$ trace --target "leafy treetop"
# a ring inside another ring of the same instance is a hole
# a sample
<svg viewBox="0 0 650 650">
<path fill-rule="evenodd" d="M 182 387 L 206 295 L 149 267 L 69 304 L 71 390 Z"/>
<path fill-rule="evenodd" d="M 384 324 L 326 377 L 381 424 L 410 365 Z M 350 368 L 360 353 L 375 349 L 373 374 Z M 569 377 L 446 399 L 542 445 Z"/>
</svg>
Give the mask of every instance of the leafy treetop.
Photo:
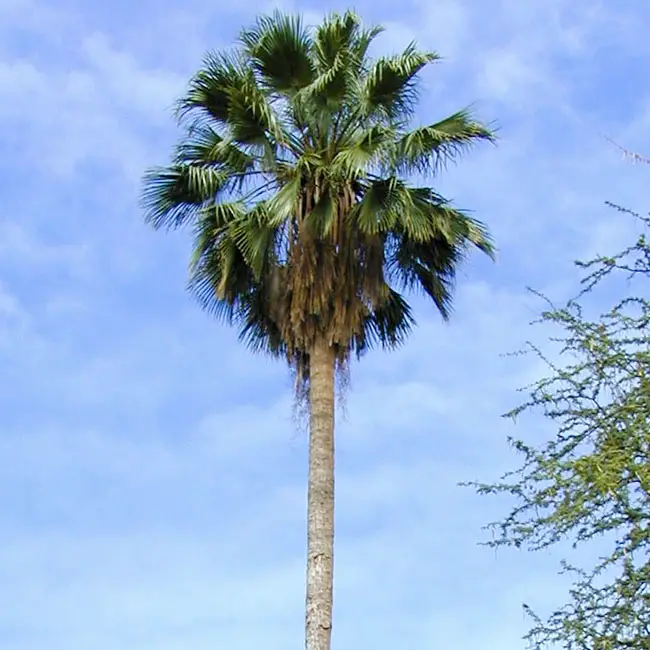
<svg viewBox="0 0 650 650">
<path fill-rule="evenodd" d="M 146 175 L 143 199 L 147 220 L 156 228 L 174 228 L 190 223 L 194 233 L 194 254 L 190 274 L 190 288 L 205 308 L 240 326 L 242 337 L 254 348 L 287 355 L 291 362 L 304 367 L 315 338 L 326 337 L 343 363 L 353 350 L 359 354 L 373 344 L 399 345 L 413 324 L 410 308 L 400 291 L 418 288 L 431 298 L 443 316 L 448 317 L 455 270 L 471 244 L 491 255 L 494 251 L 484 225 L 454 207 L 430 187 L 412 185 L 407 179 L 416 174 L 428 176 L 476 142 L 493 140 L 493 133 L 463 109 L 436 123 L 411 128 L 418 97 L 418 73 L 439 58 L 436 53 L 421 51 L 412 43 L 399 55 L 371 59 L 367 50 L 382 28 L 365 28 L 355 13 L 331 14 L 315 29 L 306 28 L 299 17 L 277 13 L 259 18 L 254 26 L 242 31 L 235 50 L 209 53 L 178 105 L 178 120 L 185 133 L 169 166 L 153 169 Z"/>
</svg>

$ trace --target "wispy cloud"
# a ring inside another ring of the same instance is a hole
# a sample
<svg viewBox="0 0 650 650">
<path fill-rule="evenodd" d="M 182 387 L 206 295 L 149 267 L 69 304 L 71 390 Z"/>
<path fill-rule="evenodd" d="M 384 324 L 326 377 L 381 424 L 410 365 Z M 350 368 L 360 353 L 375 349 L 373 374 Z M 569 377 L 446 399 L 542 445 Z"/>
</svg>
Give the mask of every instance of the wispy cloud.
<svg viewBox="0 0 650 650">
<path fill-rule="evenodd" d="M 0 0 L 0 130 L 3 203 L 0 209 L 0 459 L 0 531 L 0 644 L 13 650 L 107 648 L 173 650 L 190 647 L 284 648 L 301 640 L 306 435 L 291 420 L 291 382 L 282 365 L 249 355 L 230 332 L 200 313 L 184 292 L 189 245 L 186 236 L 162 237 L 145 229 L 135 201 L 143 167 L 164 162 L 176 135 L 169 110 L 206 49 L 230 44 L 240 26 L 276 2 L 229 6 L 192 0 L 180 8 L 147 2 L 95 5 L 68 0 L 53 5 L 35 0 Z M 607 198 L 642 211 L 648 169 L 623 164 L 603 134 L 641 151 L 650 151 L 649 97 L 640 83 L 649 47 L 645 30 L 650 10 L 585 0 L 417 2 L 365 2 L 358 7 L 363 16 L 388 27 L 379 47 L 392 51 L 415 39 L 446 57 L 427 76 L 419 119 L 432 121 L 474 101 L 481 116 L 500 122 L 501 144 L 479 149 L 435 181 L 443 192 L 490 224 L 500 249 L 496 266 L 474 257 L 459 277 L 456 311 L 451 324 L 442 324 L 430 306 L 416 298 L 418 329 L 405 349 L 392 354 L 373 353 L 354 366 L 346 416 L 340 418 L 338 457 L 339 503 L 335 645 L 516 648 L 525 626 L 519 603 L 548 608 L 563 591 L 553 556 L 495 555 L 477 546 L 482 526 L 501 508 L 455 486 L 459 480 L 494 477 L 515 461 L 503 442 L 513 427 L 498 416 L 517 402 L 515 389 L 542 371 L 535 359 L 502 357 L 539 333 L 527 326 L 542 306 L 524 290 L 530 284 L 560 301 L 577 286 L 571 259 L 616 249 L 636 228 L 602 205 Z M 302 11 L 311 21 L 346 4 L 295 1 L 281 6 Z M 543 436 L 546 423 L 530 420 L 518 433 Z"/>
</svg>

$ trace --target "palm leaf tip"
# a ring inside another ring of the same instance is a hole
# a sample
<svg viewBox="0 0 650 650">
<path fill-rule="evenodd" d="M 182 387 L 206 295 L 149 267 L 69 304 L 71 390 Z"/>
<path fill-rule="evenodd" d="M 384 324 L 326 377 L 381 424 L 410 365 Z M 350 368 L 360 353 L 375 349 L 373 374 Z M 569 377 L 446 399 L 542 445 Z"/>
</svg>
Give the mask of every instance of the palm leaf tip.
<svg viewBox="0 0 650 650">
<path fill-rule="evenodd" d="M 375 310 L 372 316 L 373 333 L 384 348 L 391 348 L 398 347 L 404 343 L 415 324 L 410 305 L 406 301 L 398 292 L 391 289 L 387 300 Z"/>
<path fill-rule="evenodd" d="M 486 254 L 492 261 L 496 261 L 497 250 L 492 237 L 488 230 L 486 225 L 479 221 L 472 219 L 468 219 L 468 225 L 467 240 L 479 250 Z"/>
<path fill-rule="evenodd" d="M 405 173 L 414 173 L 435 174 L 441 167 L 445 167 L 450 162 L 455 162 L 461 154 L 470 149 L 481 141 L 495 142 L 495 133 L 491 128 L 475 119 L 469 109 L 463 109 L 434 124 L 418 127 L 403 135 L 397 144 L 390 163 L 393 168 Z"/>
<path fill-rule="evenodd" d="M 467 137 L 476 140 L 484 140 L 494 144 L 497 140 L 498 125 L 496 121 L 484 123 L 477 119 L 474 106 L 470 106 L 456 113 L 453 117 L 457 117 L 459 124 L 465 123 L 465 128 Z"/>
<path fill-rule="evenodd" d="M 270 16 L 262 16 L 258 18 L 255 27 L 241 31 L 239 40 L 250 59 L 250 63 L 260 76 L 264 84 L 273 91 L 289 93 L 303 88 L 313 81 L 315 73 L 312 56 L 313 43 L 309 31 L 304 27 L 301 17 L 297 15 L 284 14 L 277 10 Z"/>
<path fill-rule="evenodd" d="M 165 228 L 170 229 L 178 228 L 193 220 L 205 205 L 215 200 L 219 193 L 223 191 L 231 180 L 231 176 L 228 172 L 214 167 L 197 164 L 174 164 L 168 167 L 159 167 L 148 170 L 144 176 L 140 203 L 144 211 L 145 221 L 157 229 Z"/>
<path fill-rule="evenodd" d="M 417 86 L 417 75 L 426 65 L 440 59 L 436 52 L 420 52 L 413 41 L 400 55 L 380 58 L 376 61 L 367 75 L 364 89 L 365 113 L 369 115 L 382 115 L 389 119 L 405 118 L 412 114 L 418 97 Z"/>
<path fill-rule="evenodd" d="M 171 229 L 177 227 L 183 223 L 185 217 L 182 203 L 182 187 L 178 175 L 174 173 L 172 169 L 160 167 L 156 167 L 145 170 L 139 204 L 144 213 L 144 221 L 157 230 L 162 228 Z"/>
</svg>

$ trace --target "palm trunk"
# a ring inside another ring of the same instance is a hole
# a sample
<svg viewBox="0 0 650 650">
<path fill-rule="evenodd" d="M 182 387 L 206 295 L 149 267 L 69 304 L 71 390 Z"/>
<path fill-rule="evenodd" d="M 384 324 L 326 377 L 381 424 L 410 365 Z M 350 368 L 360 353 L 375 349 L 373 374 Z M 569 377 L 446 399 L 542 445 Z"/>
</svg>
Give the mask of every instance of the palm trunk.
<svg viewBox="0 0 650 650">
<path fill-rule="evenodd" d="M 316 341 L 310 355 L 309 366 L 310 370 L 309 387 L 310 413 L 308 497 L 308 523 L 305 640 L 306 650 L 330 650 L 332 621 L 333 591 L 334 501 L 334 423 L 335 393 L 334 389 L 335 359 L 333 351 L 326 339 Z"/>
</svg>

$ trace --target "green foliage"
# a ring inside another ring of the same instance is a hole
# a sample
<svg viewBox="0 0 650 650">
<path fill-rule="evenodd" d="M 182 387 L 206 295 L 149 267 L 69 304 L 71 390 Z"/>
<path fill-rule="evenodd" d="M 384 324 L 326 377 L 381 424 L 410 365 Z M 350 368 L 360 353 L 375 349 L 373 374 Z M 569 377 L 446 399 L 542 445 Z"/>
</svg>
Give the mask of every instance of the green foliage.
<svg viewBox="0 0 650 650">
<path fill-rule="evenodd" d="M 581 294 L 561 309 L 549 304 L 540 321 L 560 327 L 563 335 L 553 340 L 561 344 L 560 362 L 555 363 L 545 357 L 538 348 L 531 347 L 546 363 L 550 374 L 527 389 L 527 401 L 507 415 L 515 418 L 524 411 L 538 411 L 553 422 L 557 431 L 550 441 L 536 447 L 519 440 L 510 441 L 523 458 L 521 468 L 505 475 L 498 485 L 475 485 L 482 494 L 507 493 L 518 503 L 504 520 L 488 526 L 496 533 L 490 546 L 515 545 L 540 550 L 568 538 L 576 549 L 597 541 L 598 548 L 608 549 L 594 566 L 586 568 L 563 563 L 563 569 L 574 577 L 569 601 L 544 620 L 528 609 L 535 623 L 527 638 L 535 648 L 554 643 L 572 650 L 649 650 L 650 641 L 650 302 L 647 298 L 650 278 L 650 245 L 643 235 L 634 245 L 612 257 L 602 257 L 578 265 L 586 271 Z M 625 279 L 623 297 L 593 321 L 585 315 L 585 300 L 605 282 Z M 650 220 L 634 215 L 647 226 Z"/>
<path fill-rule="evenodd" d="M 314 29 L 306 28 L 298 17 L 277 13 L 259 18 L 253 27 L 242 30 L 235 50 L 208 54 L 178 105 L 178 121 L 184 133 L 170 165 L 147 172 L 142 199 L 147 221 L 155 228 L 174 228 L 189 224 L 194 232 L 194 254 L 190 272 L 190 288 L 205 308 L 240 326 L 242 337 L 255 348 L 286 355 L 291 363 L 301 365 L 316 336 L 327 336 L 343 364 L 351 352 L 359 354 L 372 345 L 395 346 L 402 342 L 413 324 L 409 306 L 399 291 L 419 288 L 433 300 L 445 318 L 448 314 L 456 268 L 472 245 L 491 255 L 494 251 L 485 227 L 429 188 L 411 184 L 407 176 L 415 172 L 430 175 L 478 141 L 494 141 L 493 133 L 466 109 L 433 124 L 410 128 L 418 98 L 418 73 L 439 58 L 410 44 L 401 54 L 371 60 L 367 50 L 381 28 L 365 28 L 355 13 L 332 14 Z"/>
</svg>

